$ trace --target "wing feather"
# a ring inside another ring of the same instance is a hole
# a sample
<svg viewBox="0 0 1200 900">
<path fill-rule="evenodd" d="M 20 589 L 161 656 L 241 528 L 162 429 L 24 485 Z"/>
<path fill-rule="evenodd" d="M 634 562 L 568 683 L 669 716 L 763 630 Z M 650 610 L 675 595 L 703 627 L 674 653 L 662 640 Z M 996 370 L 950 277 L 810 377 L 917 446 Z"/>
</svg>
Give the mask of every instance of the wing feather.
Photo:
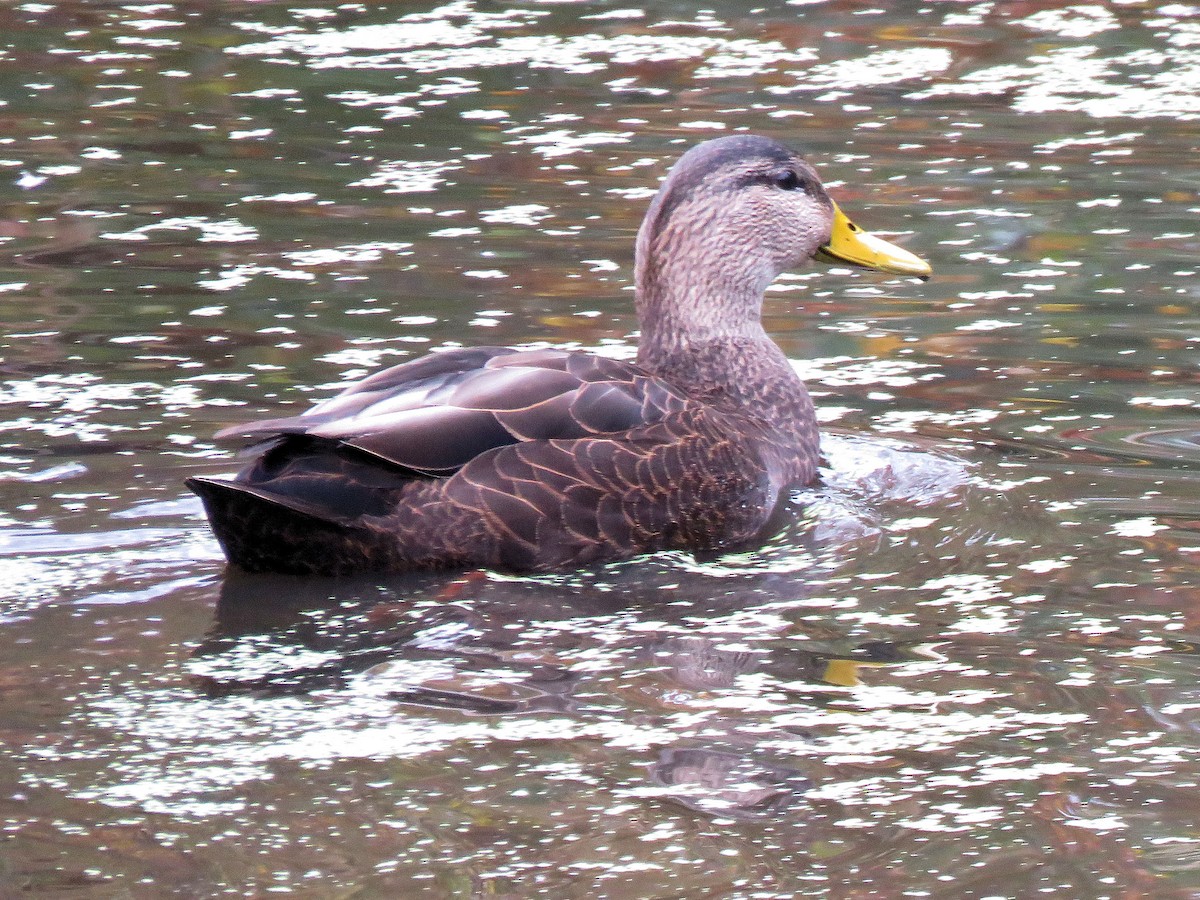
<svg viewBox="0 0 1200 900">
<path fill-rule="evenodd" d="M 579 379 L 566 372 L 545 368 L 512 365 L 503 367 L 481 369 L 470 374 L 444 400 L 446 404 L 469 409 L 497 410 L 515 410 L 529 407 L 564 393 L 581 388 Z"/>
<path fill-rule="evenodd" d="M 218 436 L 261 440 L 283 435 L 307 436 L 334 442 L 411 473 L 442 476 L 454 473 L 479 455 L 508 445 L 547 440 L 574 440 L 594 435 L 621 434 L 658 421 L 686 407 L 687 398 L 671 386 L 630 363 L 576 351 L 553 350 L 515 351 L 505 348 L 487 347 L 443 352 L 394 366 L 350 387 L 302 415 L 255 422 L 224 429 Z M 597 444 L 590 449 L 601 456 L 613 451 Z"/>
<path fill-rule="evenodd" d="M 586 436 L 589 432 L 577 423 L 571 414 L 571 409 L 576 397 L 576 391 L 571 389 L 532 406 L 521 409 L 496 411 L 496 418 L 505 428 L 521 441 L 541 440 L 559 438 L 573 438 Z"/>
<path fill-rule="evenodd" d="M 387 368 L 349 386 L 337 396 L 342 397 L 360 393 L 385 394 L 399 388 L 439 376 L 455 373 L 471 372 L 483 368 L 496 358 L 515 355 L 516 351 L 511 348 L 485 346 L 457 349 L 434 353 Z"/>
<path fill-rule="evenodd" d="M 309 434 L 338 440 L 344 445 L 368 453 L 396 466 L 429 474 L 444 474 L 455 471 L 480 454 L 514 442 L 515 438 L 489 411 L 467 410 L 446 406 L 434 406 L 377 417 L 363 421 L 337 422 L 314 429 Z"/>
<path fill-rule="evenodd" d="M 533 442 L 506 447 L 475 458 L 444 484 L 443 495 L 450 501 L 472 505 L 494 530 L 511 536 L 502 552 L 505 564 L 537 569 L 589 563 L 622 557 L 633 551 L 722 545 L 750 539 L 759 531 L 779 497 L 783 481 L 765 446 L 743 431 L 738 453 L 731 453 L 730 424 L 723 413 L 696 403 L 659 422 L 639 426 L 622 435 Z"/>
</svg>

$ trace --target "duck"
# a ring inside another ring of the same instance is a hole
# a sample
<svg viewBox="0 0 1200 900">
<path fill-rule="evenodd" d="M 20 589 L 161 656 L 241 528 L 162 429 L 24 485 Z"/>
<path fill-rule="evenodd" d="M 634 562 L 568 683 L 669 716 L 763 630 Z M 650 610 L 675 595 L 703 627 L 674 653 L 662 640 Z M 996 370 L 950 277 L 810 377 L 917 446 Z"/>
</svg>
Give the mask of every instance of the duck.
<svg viewBox="0 0 1200 900">
<path fill-rule="evenodd" d="M 492 346 L 447 349 L 376 372 L 299 415 L 232 425 L 215 437 L 251 444 L 250 460 L 232 479 L 188 477 L 230 565 L 245 571 L 324 576 L 466 568 L 544 572 L 592 566 L 658 551 L 721 552 L 760 543 L 789 492 L 818 478 L 819 436 L 813 401 L 789 360 L 762 327 L 764 292 L 780 274 L 814 259 L 927 280 L 932 267 L 920 257 L 853 224 L 830 196 L 811 163 L 773 138 L 739 133 L 699 143 L 679 158 L 651 200 L 635 240 L 635 299 L 640 332 L 635 360 L 623 360 L 574 349 L 520 349 Z"/>
</svg>

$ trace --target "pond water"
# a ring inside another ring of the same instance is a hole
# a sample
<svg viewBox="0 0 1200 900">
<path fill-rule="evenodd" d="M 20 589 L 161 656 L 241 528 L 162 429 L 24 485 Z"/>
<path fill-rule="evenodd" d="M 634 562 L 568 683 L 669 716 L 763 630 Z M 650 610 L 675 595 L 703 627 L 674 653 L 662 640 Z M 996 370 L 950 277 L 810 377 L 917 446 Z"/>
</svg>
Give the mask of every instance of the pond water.
<svg viewBox="0 0 1200 900">
<path fill-rule="evenodd" d="M 1179 3 L 843 2 L 580 3 L 55 2 L 0 6 L 0 744 L 0 894 L 50 896 L 236 895 L 514 897 L 1200 896 L 1200 425 L 1196 368 L 1200 353 L 1200 6 Z M 378 366 L 457 344 L 571 345 L 628 356 L 637 342 L 631 292 L 633 235 L 656 182 L 689 144 L 741 129 L 803 148 L 851 215 L 932 261 L 931 282 L 815 267 L 781 277 L 768 295 L 767 326 L 810 384 L 826 427 L 824 482 L 798 494 L 790 524 L 761 550 L 706 559 L 671 553 L 549 578 L 482 572 L 334 581 L 230 576 L 184 477 L 234 471 L 239 461 L 211 438 L 222 425 L 297 411 Z"/>
</svg>

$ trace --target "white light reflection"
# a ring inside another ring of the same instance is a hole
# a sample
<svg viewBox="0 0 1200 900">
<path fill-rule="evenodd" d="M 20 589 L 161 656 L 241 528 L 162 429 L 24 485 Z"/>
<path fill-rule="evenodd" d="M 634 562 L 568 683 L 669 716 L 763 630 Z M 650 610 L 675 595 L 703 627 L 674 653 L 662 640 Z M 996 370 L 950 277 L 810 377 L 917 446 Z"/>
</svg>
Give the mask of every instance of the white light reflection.
<svg viewBox="0 0 1200 900">
<path fill-rule="evenodd" d="M 103 239 L 126 241 L 147 241 L 155 231 L 200 231 L 199 242 L 234 243 L 252 241 L 259 237 L 257 230 L 235 219 L 213 219 L 202 216 L 188 216 L 167 218 L 138 227 L 126 232 L 107 232 L 100 235 Z"/>
</svg>

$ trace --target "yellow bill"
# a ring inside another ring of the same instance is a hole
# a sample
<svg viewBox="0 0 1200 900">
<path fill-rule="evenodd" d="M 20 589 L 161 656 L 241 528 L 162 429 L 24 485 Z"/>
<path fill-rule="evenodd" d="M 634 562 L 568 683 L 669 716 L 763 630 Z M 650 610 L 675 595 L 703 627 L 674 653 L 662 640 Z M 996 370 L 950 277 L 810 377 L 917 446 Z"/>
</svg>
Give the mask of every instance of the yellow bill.
<svg viewBox="0 0 1200 900">
<path fill-rule="evenodd" d="M 830 240 L 818 252 L 816 258 L 829 262 L 839 262 L 895 274 L 906 275 L 927 279 L 932 273 L 932 268 L 928 263 L 906 250 L 862 230 L 848 219 L 835 202 L 833 227 Z"/>
</svg>

